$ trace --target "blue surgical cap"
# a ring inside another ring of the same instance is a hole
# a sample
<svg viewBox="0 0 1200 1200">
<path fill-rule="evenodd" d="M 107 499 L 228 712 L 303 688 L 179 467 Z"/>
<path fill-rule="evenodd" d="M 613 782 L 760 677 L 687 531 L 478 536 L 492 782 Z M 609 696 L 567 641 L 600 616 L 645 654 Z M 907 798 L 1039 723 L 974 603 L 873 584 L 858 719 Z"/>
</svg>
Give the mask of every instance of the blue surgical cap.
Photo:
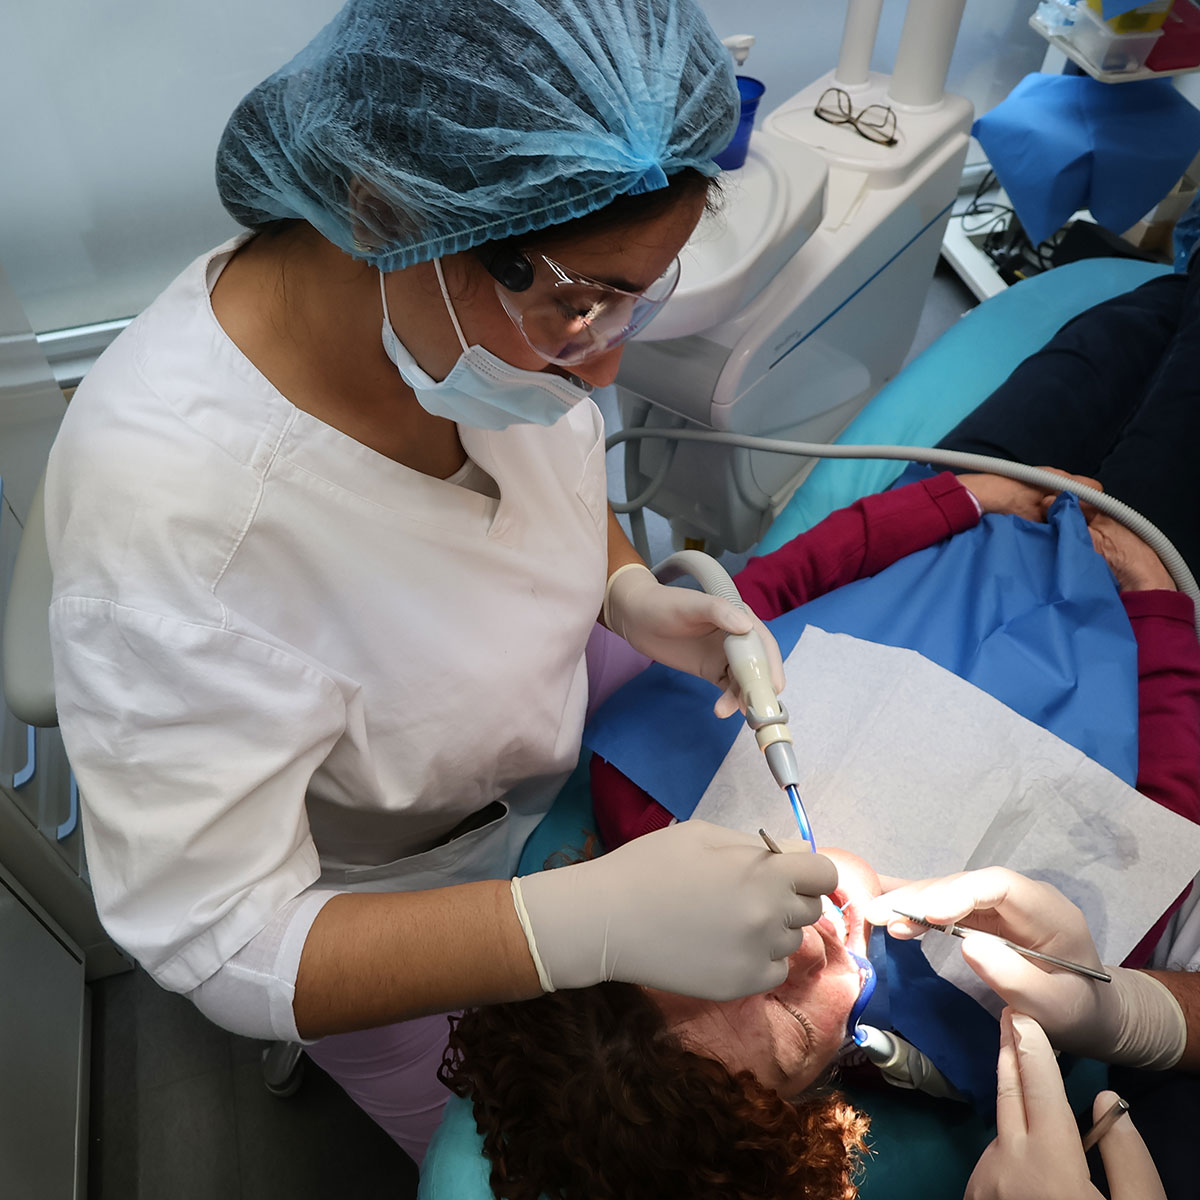
<svg viewBox="0 0 1200 1200">
<path fill-rule="evenodd" d="M 727 145 L 738 122 L 739 105 L 730 56 L 693 0 L 351 0 L 305 49 L 241 100 L 224 131 L 217 155 L 217 184 L 224 206 L 239 223 L 253 228 L 285 217 L 303 219 L 348 253 L 387 271 L 470 248 L 488 241 L 528 233 L 602 208 L 619 195 L 664 188 L 668 176 L 690 166 L 711 177 L 719 171 L 711 159 Z"/>
</svg>

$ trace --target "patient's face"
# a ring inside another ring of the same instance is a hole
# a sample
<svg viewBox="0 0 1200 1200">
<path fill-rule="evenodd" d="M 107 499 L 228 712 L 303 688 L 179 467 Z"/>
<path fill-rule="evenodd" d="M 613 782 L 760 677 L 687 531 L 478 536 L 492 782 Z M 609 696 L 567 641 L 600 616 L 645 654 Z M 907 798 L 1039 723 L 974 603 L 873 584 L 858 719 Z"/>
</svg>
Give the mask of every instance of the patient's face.
<svg viewBox="0 0 1200 1200">
<path fill-rule="evenodd" d="M 724 1002 L 701 1000 L 648 989 L 667 1016 L 668 1023 L 692 1049 L 718 1059 L 733 1072 L 749 1068 L 761 1082 L 788 1099 L 799 1094 L 822 1074 L 845 1040 L 847 1017 L 860 992 L 860 971 L 849 952 L 865 956 L 870 931 L 861 914 L 868 901 L 881 893 L 877 873 L 864 861 L 846 851 L 821 849 L 839 868 L 839 887 L 833 900 L 844 909 L 845 933 L 835 912 L 805 930 L 803 944 L 790 958 L 787 981 L 770 992 Z"/>
</svg>

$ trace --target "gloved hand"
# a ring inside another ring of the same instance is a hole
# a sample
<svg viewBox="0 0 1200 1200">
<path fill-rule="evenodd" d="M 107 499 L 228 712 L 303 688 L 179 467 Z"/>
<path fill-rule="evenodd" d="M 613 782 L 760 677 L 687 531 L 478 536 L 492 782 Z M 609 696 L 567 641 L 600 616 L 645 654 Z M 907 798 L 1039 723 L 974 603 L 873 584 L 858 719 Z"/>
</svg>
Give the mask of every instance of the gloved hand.
<svg viewBox="0 0 1200 1200">
<path fill-rule="evenodd" d="M 1058 1065 L 1045 1034 L 1033 1019 L 1006 1009 L 1002 1020 L 997 1093 L 997 1137 L 984 1152 L 967 1185 L 965 1200 L 1100 1200 L 1101 1194 L 1091 1183 L 1075 1119 L 1068 1103 Z M 1164 1190 L 1144 1143 L 1126 1114 L 1101 1138 L 1099 1145 L 1113 1200 L 1166 1200 Z M 1113 1092 L 1102 1092 L 1095 1098 L 1094 1119 L 1103 1114 L 1117 1098 Z"/>
<path fill-rule="evenodd" d="M 1021 945 L 1089 966 L 1100 967 L 1100 961 L 1083 913 L 1052 885 L 1031 880 L 1006 868 L 995 867 L 907 885 L 878 897 L 867 909 L 867 920 L 901 938 L 919 936 L 925 929 L 896 915 L 896 907 L 936 923 L 960 922 L 984 932 L 962 939 L 962 955 L 979 976 L 1011 1006 L 1037 1020 L 1058 1049 L 1115 1063 L 1162 1070 L 1175 1065 L 1186 1045 L 1186 1023 L 1179 1003 L 1163 984 L 1144 972 L 1108 966 L 1113 982 L 1105 983 L 1023 957 L 988 934 L 1003 936 Z"/>
<path fill-rule="evenodd" d="M 640 652 L 668 666 L 703 678 L 724 689 L 713 708 L 718 717 L 727 717 L 744 707 L 739 688 L 730 674 L 723 641 L 728 634 L 744 634 L 755 628 L 760 636 L 770 662 L 770 678 L 777 695 L 785 683 L 781 654 L 771 633 L 757 616 L 740 610 L 726 600 L 693 589 L 663 585 L 648 568 L 636 563 L 615 571 L 606 590 L 603 615 L 605 625 Z"/>
<path fill-rule="evenodd" d="M 786 980 L 789 957 L 801 944 L 804 927 L 821 917 L 821 895 L 837 888 L 837 869 L 831 861 L 798 842 L 784 843 L 784 854 L 770 853 L 759 839 L 694 819 L 642 836 L 597 859 L 514 879 L 513 899 L 544 989 L 581 988 L 606 980 L 620 980 L 700 998 L 724 1000 L 769 990 Z"/>
</svg>

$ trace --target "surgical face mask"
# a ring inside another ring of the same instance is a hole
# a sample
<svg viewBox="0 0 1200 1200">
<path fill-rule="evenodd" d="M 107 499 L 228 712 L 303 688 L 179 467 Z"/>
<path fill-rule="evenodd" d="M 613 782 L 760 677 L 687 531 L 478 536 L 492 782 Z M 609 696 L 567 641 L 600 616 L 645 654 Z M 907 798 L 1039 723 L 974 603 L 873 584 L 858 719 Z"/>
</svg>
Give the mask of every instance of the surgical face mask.
<svg viewBox="0 0 1200 1200">
<path fill-rule="evenodd" d="M 447 376 L 440 382 L 433 379 L 421 368 L 394 332 L 388 312 L 384 276 L 380 274 L 383 315 L 382 339 L 385 351 L 427 412 L 465 426 L 497 431 L 515 424 L 551 425 L 592 391 L 579 380 L 573 382 L 556 375 L 516 368 L 480 346 L 467 344 L 446 288 L 440 260 L 433 261 L 441 292 L 463 352 Z"/>
</svg>

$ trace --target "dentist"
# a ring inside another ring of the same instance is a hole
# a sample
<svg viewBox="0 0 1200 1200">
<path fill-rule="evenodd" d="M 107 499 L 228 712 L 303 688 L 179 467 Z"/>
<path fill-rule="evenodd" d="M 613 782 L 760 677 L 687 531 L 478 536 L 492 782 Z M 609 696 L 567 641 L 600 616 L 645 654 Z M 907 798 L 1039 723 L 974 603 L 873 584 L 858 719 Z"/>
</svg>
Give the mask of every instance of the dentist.
<svg viewBox="0 0 1200 1200">
<path fill-rule="evenodd" d="M 576 763 L 589 691 L 584 651 L 599 616 L 641 652 L 726 688 L 717 710 L 737 711 L 721 642 L 752 623 L 722 600 L 660 585 L 639 561 L 606 504 L 602 421 L 588 391 L 614 381 L 623 346 L 665 305 L 679 277 L 678 255 L 709 201 L 714 162 L 739 119 L 730 58 L 692 0 L 352 0 L 302 52 L 241 100 L 220 140 L 216 176 L 222 203 L 246 231 L 193 262 L 104 354 L 74 397 L 49 463 L 45 504 L 54 581 L 51 626 L 60 725 L 80 785 L 91 880 L 105 927 L 164 988 L 187 995 L 214 1021 L 245 1036 L 307 1042 L 309 1053 L 419 1161 L 446 1094 L 434 1078 L 451 1009 L 617 979 L 714 999 L 760 992 L 778 982 L 837 874 L 829 860 L 807 853 L 768 854 L 756 840 L 690 821 L 585 864 L 511 881 L 523 845 Z"/>
</svg>

